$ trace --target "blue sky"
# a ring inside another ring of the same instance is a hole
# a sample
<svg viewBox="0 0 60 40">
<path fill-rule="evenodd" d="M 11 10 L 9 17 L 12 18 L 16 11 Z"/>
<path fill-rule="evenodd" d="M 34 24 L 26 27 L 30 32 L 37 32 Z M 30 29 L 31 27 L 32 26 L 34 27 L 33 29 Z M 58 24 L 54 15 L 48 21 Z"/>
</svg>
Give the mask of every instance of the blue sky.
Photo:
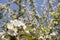
<svg viewBox="0 0 60 40">
<path fill-rule="evenodd" d="M 43 0 L 35 0 L 35 2 L 40 9 L 39 5 L 40 6 L 43 2 Z M 11 7 L 10 5 L 11 9 L 18 9 L 17 6 L 18 5 L 16 5 L 12 3 L 11 2 Z M 0 0 L 0 3 L 5 4 L 6 4 L 7 0 Z"/>
</svg>

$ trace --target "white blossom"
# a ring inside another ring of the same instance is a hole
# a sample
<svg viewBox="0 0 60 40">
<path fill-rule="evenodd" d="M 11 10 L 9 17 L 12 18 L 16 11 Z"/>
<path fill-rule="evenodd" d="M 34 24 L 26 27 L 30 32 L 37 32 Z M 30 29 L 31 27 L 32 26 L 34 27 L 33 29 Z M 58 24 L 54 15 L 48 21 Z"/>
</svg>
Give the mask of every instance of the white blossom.
<svg viewBox="0 0 60 40">
<path fill-rule="evenodd" d="M 2 30 L 1 32 L 0 30 L 0 38 L 3 40 L 7 40 L 5 37 L 6 32 Z"/>
<path fill-rule="evenodd" d="M 9 23 L 7 23 L 7 28 L 10 29 L 14 29 L 13 26 L 13 24 Z"/>
<path fill-rule="evenodd" d="M 24 30 L 26 27 L 26 26 L 22 21 L 16 20 L 11 20 L 10 23 L 7 23 L 7 28 L 9 29 L 7 33 L 10 35 L 16 36 L 17 34 L 17 27 L 18 27 L 22 26 Z M 15 26 L 15 27 L 14 28 L 14 26 Z"/>
<path fill-rule="evenodd" d="M 55 36 L 57 34 L 54 32 L 49 35 L 51 35 Z"/>
<path fill-rule="evenodd" d="M 0 31 L 0 36 L 6 33 L 5 32 L 5 31 Z"/>
<path fill-rule="evenodd" d="M 13 24 L 9 23 L 7 25 L 8 30 L 9 29 L 7 33 L 10 35 L 12 35 L 16 36 L 17 34 L 17 29 L 13 27 Z"/>
<path fill-rule="evenodd" d="M 30 32 L 26 30 L 25 32 L 29 34 Z"/>
<path fill-rule="evenodd" d="M 20 27 L 21 26 L 24 28 L 22 29 L 26 29 L 26 27 L 25 23 L 21 22 L 23 21 L 17 20 L 11 20 L 10 22 L 16 26 Z"/>
<path fill-rule="evenodd" d="M 47 38 L 51 39 L 51 36 L 50 35 L 46 35 L 46 39 Z"/>
<path fill-rule="evenodd" d="M 41 40 L 39 39 L 45 39 L 43 38 L 45 37 L 41 36 L 37 39 Z"/>
<path fill-rule="evenodd" d="M 12 36 L 16 36 L 17 34 L 17 29 L 13 30 L 15 29 L 11 29 L 10 31 L 9 29 L 7 33 Z"/>
</svg>

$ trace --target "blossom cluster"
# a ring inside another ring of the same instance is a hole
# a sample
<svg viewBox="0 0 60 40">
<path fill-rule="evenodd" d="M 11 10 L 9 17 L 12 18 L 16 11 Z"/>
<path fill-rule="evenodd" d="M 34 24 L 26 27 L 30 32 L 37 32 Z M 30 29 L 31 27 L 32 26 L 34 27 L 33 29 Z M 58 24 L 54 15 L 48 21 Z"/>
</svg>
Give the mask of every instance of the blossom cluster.
<svg viewBox="0 0 60 40">
<path fill-rule="evenodd" d="M 40 6 L 42 6 L 41 10 L 42 8 L 41 12 L 42 10 L 42 16 L 38 15 L 41 14 L 35 9 L 37 8 L 35 4 L 34 0 L 8 0 L 9 2 L 5 5 L 0 4 L 0 12 L 1 10 L 0 14 L 0 18 L 4 19 L 3 24 L 2 26 L 3 26 L 1 31 L 0 32 L 0 40 L 60 40 L 59 38 L 60 34 L 59 36 L 60 32 L 60 28 L 59 30 L 60 25 L 60 4 L 57 6 L 55 10 L 56 10 L 58 11 L 54 11 L 54 7 L 53 9 L 51 8 L 55 5 L 52 4 L 57 1 L 55 0 L 44 0 L 43 4 Z M 10 3 L 14 3 L 19 6 L 17 7 L 19 8 L 17 13 L 15 10 L 11 10 L 10 7 Z M 2 11 L 5 10 L 5 12 L 8 12 L 10 19 L 10 20 L 5 19 L 3 18 L 3 14 L 4 15 Z M 45 4 L 46 4 L 47 1 L 49 4 L 47 8 Z M 26 7 L 26 3 L 29 7 L 29 8 Z M 54 28 L 57 26 L 59 26 L 58 28 Z M 25 4 L 24 5 L 24 3 L 25 3 Z"/>
</svg>

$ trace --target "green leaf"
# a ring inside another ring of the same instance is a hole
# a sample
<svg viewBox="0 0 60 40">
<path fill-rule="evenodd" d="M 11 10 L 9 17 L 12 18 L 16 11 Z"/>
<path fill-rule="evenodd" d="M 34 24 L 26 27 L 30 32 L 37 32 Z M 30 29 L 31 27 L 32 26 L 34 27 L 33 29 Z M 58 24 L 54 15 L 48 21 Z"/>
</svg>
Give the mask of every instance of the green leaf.
<svg viewBox="0 0 60 40">
<path fill-rule="evenodd" d="M 26 29 L 30 31 L 31 29 L 32 31 L 32 27 L 27 27 Z"/>
<path fill-rule="evenodd" d="M 38 38 L 34 38 L 31 40 L 38 40 Z"/>
<path fill-rule="evenodd" d="M 60 4 L 58 4 L 58 7 L 57 7 L 60 12 Z"/>
<path fill-rule="evenodd" d="M 60 18 L 57 18 L 57 21 L 60 21 Z"/>
<path fill-rule="evenodd" d="M 25 38 L 29 40 L 32 40 L 32 36 L 28 34 L 21 34 L 20 37 Z"/>
<path fill-rule="evenodd" d="M 5 34 L 4 37 L 7 38 L 10 36 L 7 34 Z"/>
</svg>

